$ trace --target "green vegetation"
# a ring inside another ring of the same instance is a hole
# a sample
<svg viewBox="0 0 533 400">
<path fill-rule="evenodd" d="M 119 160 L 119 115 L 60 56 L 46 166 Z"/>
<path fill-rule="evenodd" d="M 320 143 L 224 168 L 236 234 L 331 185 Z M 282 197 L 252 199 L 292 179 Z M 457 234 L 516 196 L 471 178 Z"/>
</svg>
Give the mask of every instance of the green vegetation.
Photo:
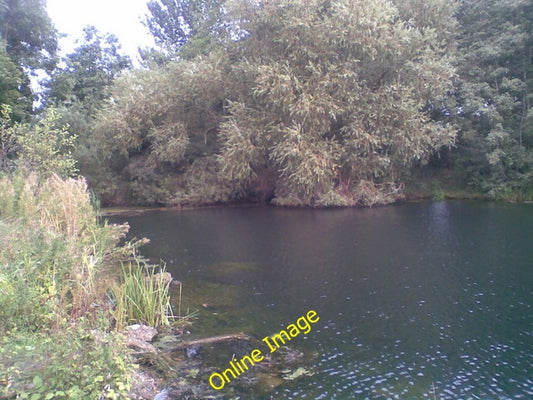
<svg viewBox="0 0 533 400">
<path fill-rule="evenodd" d="M 400 177 L 414 160 L 425 160 L 435 149 L 453 144 L 454 130 L 445 124 L 433 122 L 422 108 L 442 103 L 451 85 L 452 68 L 446 50 L 453 38 L 447 30 L 431 31 L 406 26 L 408 14 L 404 15 L 386 1 L 377 8 L 375 2 L 343 2 L 329 5 L 321 1 L 303 2 L 292 1 L 266 7 L 255 7 L 243 1 L 225 14 L 227 27 L 238 26 L 243 33 L 240 40 L 221 40 L 218 48 L 201 57 L 181 59 L 150 70 L 125 75 L 116 82 L 112 103 L 101 116 L 93 137 L 100 144 L 98 160 L 107 160 L 109 182 L 102 182 L 104 199 L 111 202 L 125 196 L 133 202 L 159 204 L 209 203 L 274 198 L 277 204 L 325 206 L 330 205 L 369 205 L 394 201 L 401 188 Z M 368 20 L 353 19 L 357 15 L 368 15 Z M 210 32 L 218 39 L 220 34 L 214 29 Z"/>
<path fill-rule="evenodd" d="M 157 281 L 149 285 L 143 268 L 129 268 L 120 280 L 116 272 L 121 260 L 134 258 L 139 266 L 135 242 L 117 246 L 127 231 L 127 226 L 106 225 L 100 222 L 90 201 L 86 183 L 83 179 L 62 179 L 54 174 L 45 179 L 33 174 L 16 173 L 0 178 L 0 240 L 2 247 L 0 258 L 0 367 L 3 383 L 0 387 L 0 398 L 29 398 L 33 399 L 106 398 L 115 399 L 128 397 L 135 366 L 119 332 L 112 329 L 133 322 L 151 323 L 156 326 L 168 323 L 167 315 L 169 300 L 168 287 Z M 124 301 L 116 297 L 116 293 L 125 293 L 129 298 L 138 299 L 140 293 L 146 303 L 138 302 L 136 311 L 114 305 Z M 143 316 L 155 310 L 157 314 L 149 318 Z M 140 289 L 146 286 L 153 289 L 147 293 Z"/>
<path fill-rule="evenodd" d="M 164 270 L 155 268 L 138 257 L 135 243 L 118 244 L 127 228 L 102 224 L 90 201 L 89 188 L 102 203 L 112 205 L 191 205 L 260 201 L 279 205 L 319 207 L 388 204 L 407 195 L 437 198 L 480 197 L 511 201 L 533 201 L 533 6 L 529 0 L 257 0 L 150 0 L 145 23 L 160 47 L 142 50 L 143 68 L 133 70 L 130 58 L 121 54 L 118 40 L 89 26 L 74 52 L 58 60 L 57 33 L 47 14 L 45 0 L 0 0 L 0 353 L 0 398 L 127 398 L 134 365 L 124 349 L 123 338 L 115 331 L 136 320 L 155 325 L 168 323 L 171 313 Z M 47 75 L 37 92 L 29 82 L 40 73 Z M 122 274 L 116 272 L 124 259 Z"/>
<path fill-rule="evenodd" d="M 33 116 L 28 111 L 28 71 L 45 68 L 51 76 L 42 95 L 48 114 L 58 117 L 54 130 L 67 125 L 77 167 L 105 205 L 196 205 L 258 200 L 280 205 L 323 206 L 387 204 L 427 186 L 437 199 L 468 192 L 495 199 L 530 200 L 533 186 L 532 39 L 533 8 L 528 0 L 455 1 L 439 0 L 278 0 L 274 1 L 226 0 L 148 1 L 145 23 L 159 47 L 142 50 L 143 69 L 132 70 L 129 58 L 121 55 L 117 39 L 86 27 L 84 41 L 56 67 L 54 61 L 56 34 L 47 18 L 42 2 L 36 1 L 25 21 L 14 20 L 30 1 L 18 0 L 4 4 L 1 20 L 14 23 L 2 35 L 0 52 L 0 101 L 10 107 L 10 123 L 23 119 L 32 126 L 45 126 L 46 118 Z M 11 159 L 16 151 L 2 137 L 3 159 Z M 26 22 L 33 21 L 34 31 Z"/>
<path fill-rule="evenodd" d="M 153 0 L 146 2 L 149 13 L 146 17 L 145 24 L 162 50 L 159 54 L 159 60 L 167 60 L 189 58 L 193 58 L 199 55 L 206 55 L 217 48 L 222 44 L 229 41 L 231 37 L 237 37 L 236 26 L 232 26 L 226 17 L 225 0 L 201 0 L 185 1 L 163 0 Z M 148 57 L 145 59 L 150 60 L 150 55 L 154 56 L 157 52 L 153 51 L 144 53 Z"/>
<path fill-rule="evenodd" d="M 116 302 L 114 313 L 116 323 L 118 327 L 123 327 L 133 322 L 139 322 L 152 326 L 169 325 L 169 319 L 173 314 L 170 303 L 169 288 L 171 277 L 165 273 L 164 268 L 160 268 L 146 264 L 140 260 L 136 260 L 135 264 L 129 263 L 123 266 L 121 284 L 117 285 L 113 290 L 113 297 Z"/>
<path fill-rule="evenodd" d="M 132 381 L 132 375 L 136 368 L 131 359 L 126 353 L 123 339 L 119 334 L 103 332 L 97 336 L 89 335 L 88 330 L 81 328 L 66 329 L 44 334 L 19 332 L 5 336 L 0 340 L 0 363 L 4 388 L 0 385 L 0 398 L 5 399 L 17 398 L 26 399 L 128 399 Z"/>
<path fill-rule="evenodd" d="M 35 71 L 40 70 L 50 72 L 56 67 L 57 38 L 58 34 L 46 11 L 46 2 L 42 0 L 0 0 L 0 106 L 5 104 L 10 106 L 12 111 L 11 117 L 16 121 L 28 120 L 31 116 L 32 106 L 35 96 L 30 84 L 30 77 Z"/>
<path fill-rule="evenodd" d="M 29 171 L 33 171 L 45 177 L 55 173 L 63 177 L 73 176 L 77 171 L 76 162 L 72 155 L 76 138 L 68 131 L 66 126 L 61 124 L 59 117 L 54 109 L 49 109 L 32 123 L 13 122 L 10 120 L 11 108 L 4 104 L 0 112 L 0 138 L 2 147 L 0 153 L 0 171 L 10 172 L 18 168 Z"/>
<path fill-rule="evenodd" d="M 510 1 L 492 0 L 487 2 L 463 1 L 458 16 L 459 25 L 458 38 L 459 57 L 457 62 L 458 76 L 455 96 L 459 111 L 453 118 L 460 129 L 456 148 L 447 157 L 457 175 L 464 175 L 469 185 L 495 199 L 530 199 L 533 186 L 533 112 L 531 108 L 533 80 L 533 5 L 529 1 L 516 0 Z"/>
<path fill-rule="evenodd" d="M 76 121 L 74 110 L 59 101 L 59 88 L 66 88 L 66 84 L 53 86 L 57 101 L 35 116 L 31 114 L 32 95 L 29 91 L 27 71 L 41 68 L 51 59 L 41 54 L 56 37 L 41 43 L 38 35 L 48 33 L 43 2 L 13 1 L 1 3 L 2 41 L 0 59 L 0 237 L 0 398 L 43 399 L 129 399 L 136 367 L 120 331 L 126 323 L 143 322 L 157 326 L 168 323 L 169 302 L 168 287 L 158 292 L 142 292 L 145 268 L 131 269 L 119 277 L 116 272 L 124 260 L 133 260 L 138 265 L 145 262 L 137 255 L 136 249 L 141 242 L 120 244 L 129 227 L 109 225 L 100 221 L 84 178 L 77 177 L 77 161 L 73 155 L 79 146 L 79 139 L 68 127 L 69 118 Z M 72 86 L 69 105 L 77 104 L 86 126 L 105 97 L 105 89 L 113 79 L 97 79 L 101 74 L 97 66 L 80 77 L 65 70 L 55 70 L 55 82 L 65 83 L 79 78 L 86 87 Z M 139 303 L 136 310 L 116 307 L 122 300 L 117 294 L 126 293 L 133 298 L 138 298 L 138 290 L 144 297 L 145 303 Z M 87 46 L 80 50 L 79 65 L 92 63 Z M 160 312 L 149 320 L 143 316 L 153 311 L 147 307 L 157 308 Z M 97 40 L 95 31 L 88 30 L 86 40 Z M 87 82 L 96 82 L 93 90 L 87 90 Z M 10 31 L 15 26 L 22 31 Z M 23 43 L 16 42 L 18 36 Z"/>
</svg>

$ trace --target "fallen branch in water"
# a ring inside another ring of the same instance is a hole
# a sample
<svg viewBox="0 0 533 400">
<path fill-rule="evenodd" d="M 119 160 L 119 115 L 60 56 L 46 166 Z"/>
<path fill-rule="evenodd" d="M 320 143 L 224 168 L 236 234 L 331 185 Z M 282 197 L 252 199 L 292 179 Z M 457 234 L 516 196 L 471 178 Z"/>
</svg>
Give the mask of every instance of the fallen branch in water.
<svg viewBox="0 0 533 400">
<path fill-rule="evenodd" d="M 256 339 L 250 336 L 243 333 L 234 334 L 222 335 L 205 338 L 189 341 L 183 342 L 178 345 L 176 349 L 180 349 L 193 346 L 198 346 L 216 343 L 221 342 L 236 340 L 240 340 L 255 341 Z"/>
</svg>

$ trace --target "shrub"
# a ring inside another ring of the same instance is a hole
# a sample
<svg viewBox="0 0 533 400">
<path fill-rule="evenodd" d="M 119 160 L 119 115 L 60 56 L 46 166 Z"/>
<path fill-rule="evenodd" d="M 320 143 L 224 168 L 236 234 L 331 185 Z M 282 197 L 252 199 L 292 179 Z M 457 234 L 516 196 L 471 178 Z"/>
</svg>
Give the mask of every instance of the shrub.
<svg viewBox="0 0 533 400">
<path fill-rule="evenodd" d="M 91 204 L 86 182 L 82 179 L 62 179 L 54 174 L 42 181 L 36 175 L 19 172 L 10 176 L 0 176 L 0 314 L 0 391 L 0 398 L 61 399 L 85 398 L 90 399 L 127 399 L 134 366 L 121 336 L 115 332 L 109 332 L 115 321 L 119 327 L 130 322 L 141 322 L 155 325 L 168 323 L 166 312 L 170 310 L 167 284 L 156 280 L 156 267 L 148 267 L 139 260 L 136 251 L 137 243 L 118 244 L 128 229 L 127 225 L 116 226 L 100 222 L 96 211 Z M 112 289 L 117 293 L 124 293 L 125 299 L 122 303 L 128 304 L 132 298 L 136 313 L 121 305 L 113 310 L 113 305 L 108 296 Z M 124 269 L 121 283 L 116 272 L 121 261 L 128 259 L 144 267 L 137 269 Z M 142 298 L 136 297 L 139 284 L 142 289 Z M 150 272 L 149 278 L 144 277 L 143 272 Z"/>
<path fill-rule="evenodd" d="M 0 339 L 0 370 L 4 373 L 5 387 L 0 392 L 0 398 L 15 398 L 37 400 L 56 399 L 128 399 L 132 377 L 135 367 L 129 355 L 124 352 L 123 338 L 115 333 L 100 333 L 92 335 L 79 327 L 75 329 L 64 330 L 51 335 L 15 333 Z"/>
</svg>

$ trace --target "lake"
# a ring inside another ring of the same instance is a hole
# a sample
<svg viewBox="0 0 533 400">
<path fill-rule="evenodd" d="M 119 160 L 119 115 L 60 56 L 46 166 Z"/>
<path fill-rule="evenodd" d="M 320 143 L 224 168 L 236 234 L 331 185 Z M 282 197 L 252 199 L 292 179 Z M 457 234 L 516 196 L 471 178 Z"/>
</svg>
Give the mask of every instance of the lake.
<svg viewBox="0 0 533 400">
<path fill-rule="evenodd" d="M 303 376 L 275 387 L 269 394 L 247 394 L 252 399 L 533 399 L 533 205 L 459 201 L 402 203 L 384 208 L 316 210 L 261 207 L 235 207 L 172 211 L 154 211 L 125 219 L 131 224 L 131 236 L 150 238 L 151 243 L 143 248 L 143 254 L 155 261 L 164 260 L 173 276 L 183 282 L 184 309 L 199 310 L 198 317 L 191 329 L 191 336 L 203 337 L 221 333 L 243 332 L 259 339 L 280 331 L 310 310 L 315 310 L 320 318 L 310 332 L 291 339 L 290 346 L 311 355 L 313 360 Z M 215 367 L 223 369 L 231 358 L 230 354 Z M 233 382 L 215 394 L 223 393 Z"/>
</svg>

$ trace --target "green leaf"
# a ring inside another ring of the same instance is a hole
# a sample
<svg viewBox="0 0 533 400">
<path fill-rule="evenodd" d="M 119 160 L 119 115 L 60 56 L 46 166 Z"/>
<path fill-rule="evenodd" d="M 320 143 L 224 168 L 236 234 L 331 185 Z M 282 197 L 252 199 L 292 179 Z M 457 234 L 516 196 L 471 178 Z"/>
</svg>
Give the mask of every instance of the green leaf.
<svg viewBox="0 0 533 400">
<path fill-rule="evenodd" d="M 33 378 L 33 384 L 36 389 L 40 388 L 43 384 L 43 382 L 41 378 L 38 375 Z"/>
</svg>

